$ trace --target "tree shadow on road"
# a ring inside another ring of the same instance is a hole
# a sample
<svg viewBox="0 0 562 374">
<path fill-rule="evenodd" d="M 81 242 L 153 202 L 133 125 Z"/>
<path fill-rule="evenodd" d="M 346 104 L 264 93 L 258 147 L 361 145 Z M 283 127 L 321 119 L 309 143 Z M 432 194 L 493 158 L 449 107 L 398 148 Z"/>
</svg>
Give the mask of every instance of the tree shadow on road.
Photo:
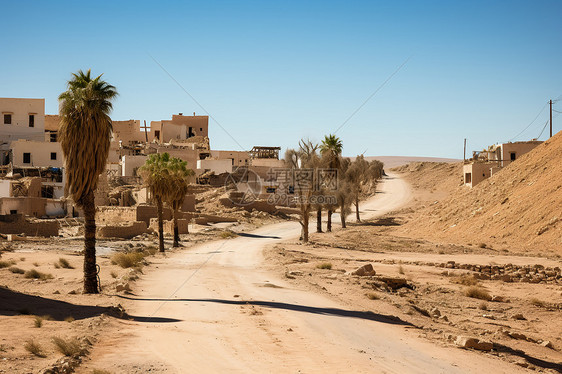
<svg viewBox="0 0 562 374">
<path fill-rule="evenodd" d="M 277 236 L 261 235 L 248 233 L 244 233 L 240 232 L 242 233 L 237 233 L 238 236 L 251 238 L 268 239 L 281 239 L 281 237 Z"/>
<path fill-rule="evenodd" d="M 76 304 L 18 292 L 4 287 L 0 287 L 0 315 L 11 316 L 26 314 L 43 316 L 48 314 L 53 320 L 62 321 L 69 317 L 79 320 L 99 316 L 103 314 L 122 319 L 132 320 L 142 322 L 179 322 L 180 320 L 171 318 L 155 317 L 133 316 L 124 313 L 122 309 L 111 306 L 108 307 Z"/>
<path fill-rule="evenodd" d="M 355 318 L 390 324 L 407 326 L 412 327 L 416 326 L 395 316 L 379 314 L 369 311 L 359 311 L 334 308 L 326 308 L 287 303 L 270 301 L 242 300 L 210 299 L 180 299 L 152 298 L 135 298 L 127 296 L 115 295 L 125 299 L 139 301 L 174 302 L 192 302 L 217 303 L 231 305 L 251 305 L 274 309 L 281 309 L 322 315 Z"/>
</svg>

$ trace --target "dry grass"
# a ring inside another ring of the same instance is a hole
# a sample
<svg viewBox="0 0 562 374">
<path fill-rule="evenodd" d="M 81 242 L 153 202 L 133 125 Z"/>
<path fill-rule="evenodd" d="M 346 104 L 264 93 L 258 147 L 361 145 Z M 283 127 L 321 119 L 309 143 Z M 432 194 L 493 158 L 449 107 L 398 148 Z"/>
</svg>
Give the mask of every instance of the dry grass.
<svg viewBox="0 0 562 374">
<path fill-rule="evenodd" d="M 18 274 L 23 274 L 26 272 L 23 269 L 13 266 L 8 269 L 9 270 L 13 273 Z"/>
<path fill-rule="evenodd" d="M 111 271 L 110 274 L 112 277 L 113 278 L 117 278 L 118 275 L 117 272 L 113 271 Z"/>
<path fill-rule="evenodd" d="M 404 269 L 402 265 L 400 265 L 398 269 L 398 273 L 402 275 L 406 274 L 405 273 Z"/>
<path fill-rule="evenodd" d="M 381 298 L 378 294 L 374 293 L 370 292 L 372 293 L 367 293 L 366 295 L 368 299 L 373 300 L 379 300 Z"/>
<path fill-rule="evenodd" d="M 38 357 L 46 357 L 39 343 L 35 342 L 35 340 L 34 339 L 30 339 L 24 344 L 24 348 L 29 352 L 34 355 Z"/>
<path fill-rule="evenodd" d="M 71 316 L 69 316 L 65 318 L 64 321 L 70 323 L 75 321 L 75 318 Z"/>
<path fill-rule="evenodd" d="M 83 348 L 81 346 L 79 341 L 75 338 L 69 339 L 65 339 L 58 337 L 52 337 L 52 341 L 59 352 L 66 356 L 72 357 L 81 355 L 85 353 Z"/>
<path fill-rule="evenodd" d="M 220 237 L 223 239 L 227 239 L 236 238 L 238 235 L 231 231 L 223 231 L 220 233 Z"/>
<path fill-rule="evenodd" d="M 38 271 L 34 269 L 30 269 L 32 270 L 29 270 L 24 273 L 24 277 L 27 278 L 39 279 L 43 280 L 52 279 L 54 275 L 50 274 L 44 273 Z"/>
<path fill-rule="evenodd" d="M 11 266 L 15 264 L 17 262 L 13 260 L 8 260 L 10 261 L 0 261 L 0 268 L 6 268 Z"/>
<path fill-rule="evenodd" d="M 537 307 L 545 308 L 549 305 L 545 302 L 539 299 L 535 298 L 531 298 L 530 301 L 531 304 Z"/>
<path fill-rule="evenodd" d="M 332 268 L 332 264 L 328 262 L 324 262 L 316 265 L 316 268 L 320 269 L 324 269 L 331 270 Z"/>
<path fill-rule="evenodd" d="M 487 311 L 488 310 L 488 306 L 486 302 L 483 302 L 479 304 L 478 308 L 481 310 Z"/>
<path fill-rule="evenodd" d="M 466 286 L 476 286 L 479 284 L 477 279 L 472 276 L 468 275 L 464 275 L 460 276 L 452 277 L 451 282 L 459 284 Z"/>
<path fill-rule="evenodd" d="M 118 253 L 114 254 L 111 258 L 111 263 L 119 266 L 123 268 L 139 267 L 144 264 L 144 259 L 148 254 L 148 252 L 131 252 L 127 253 Z"/>
<path fill-rule="evenodd" d="M 70 263 L 66 259 L 61 257 L 61 259 L 60 257 L 57 264 L 56 262 L 55 267 L 58 264 L 60 267 L 68 269 L 74 269 L 74 267 L 70 265 Z"/>
<path fill-rule="evenodd" d="M 476 286 L 472 286 L 465 289 L 464 294 L 465 296 L 482 300 L 486 300 L 487 301 L 491 300 L 491 296 L 488 291 L 481 287 Z"/>
<path fill-rule="evenodd" d="M 34 319 L 34 324 L 35 328 L 41 328 L 43 324 L 43 318 L 39 316 L 35 316 Z"/>
<path fill-rule="evenodd" d="M 92 374 L 112 374 L 109 371 L 101 369 L 93 369 Z"/>
</svg>

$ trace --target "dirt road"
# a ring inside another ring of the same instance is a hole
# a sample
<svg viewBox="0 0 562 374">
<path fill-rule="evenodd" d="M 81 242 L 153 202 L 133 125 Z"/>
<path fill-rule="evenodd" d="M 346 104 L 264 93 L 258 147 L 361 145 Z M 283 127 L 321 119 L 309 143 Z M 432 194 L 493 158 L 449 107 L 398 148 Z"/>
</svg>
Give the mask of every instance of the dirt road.
<svg viewBox="0 0 562 374">
<path fill-rule="evenodd" d="M 454 348 L 441 347 L 418 338 L 416 328 L 399 319 L 367 311 L 354 310 L 325 297 L 293 286 L 262 269 L 263 246 L 298 236 L 301 227 L 295 221 L 267 226 L 235 239 L 203 244 L 184 252 L 157 259 L 140 281 L 135 284 L 133 296 L 122 302 L 130 314 L 143 317 L 142 321 L 119 322 L 120 330 L 107 338 L 93 351 L 92 360 L 81 369 L 84 373 L 96 368 L 125 373 L 165 372 L 182 373 L 232 372 L 237 373 L 444 373 L 519 372 L 517 368 L 493 357 Z M 365 216 L 376 216 L 398 207 L 411 197 L 407 184 L 398 177 L 385 178 L 378 196 L 362 205 Z"/>
</svg>

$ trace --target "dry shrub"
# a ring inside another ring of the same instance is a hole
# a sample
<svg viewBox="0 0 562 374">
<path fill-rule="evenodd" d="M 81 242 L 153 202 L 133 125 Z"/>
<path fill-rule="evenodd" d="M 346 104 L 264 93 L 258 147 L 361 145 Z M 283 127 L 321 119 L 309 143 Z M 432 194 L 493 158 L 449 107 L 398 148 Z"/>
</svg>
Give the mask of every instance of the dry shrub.
<svg viewBox="0 0 562 374">
<path fill-rule="evenodd" d="M 375 293 L 367 293 L 366 295 L 368 299 L 373 300 L 379 300 L 380 298 L 380 296 Z"/>
<path fill-rule="evenodd" d="M 530 301 L 531 304 L 537 307 L 541 307 L 543 308 L 547 307 L 547 303 L 543 301 L 536 298 L 532 298 Z"/>
<path fill-rule="evenodd" d="M 479 304 L 478 308 L 481 310 L 487 311 L 488 310 L 488 306 L 486 302 L 483 302 Z"/>
<path fill-rule="evenodd" d="M 93 369 L 92 374 L 112 374 L 109 371 L 101 369 Z"/>
<path fill-rule="evenodd" d="M 64 317 L 64 321 L 70 323 L 75 321 L 75 318 L 73 316 L 69 316 L 65 318 Z"/>
<path fill-rule="evenodd" d="M 111 258 L 111 264 L 118 265 L 123 268 L 139 267 L 143 265 L 144 258 L 146 257 L 148 253 L 142 252 L 131 252 L 127 253 L 118 253 L 114 254 Z"/>
<path fill-rule="evenodd" d="M 401 264 L 398 269 L 398 273 L 402 275 L 406 274 L 405 273 L 404 269 Z"/>
<path fill-rule="evenodd" d="M 488 291 L 481 287 L 476 286 L 472 286 L 467 288 L 464 292 L 465 296 L 469 297 L 488 301 L 491 300 L 491 296 Z"/>
<path fill-rule="evenodd" d="M 321 263 L 316 265 L 316 268 L 320 269 L 324 269 L 331 270 L 332 268 L 332 264 L 328 262 L 324 262 L 326 263 Z"/>
<path fill-rule="evenodd" d="M 17 262 L 13 260 L 9 260 L 7 261 L 0 261 L 0 268 L 6 268 L 11 266 L 15 264 Z"/>
<path fill-rule="evenodd" d="M 9 269 L 12 273 L 19 274 L 23 274 L 26 272 L 22 269 L 14 266 L 10 267 Z"/>
<path fill-rule="evenodd" d="M 478 284 L 478 280 L 472 276 L 468 275 L 461 275 L 463 276 L 452 277 L 451 282 L 467 286 L 477 286 Z"/>
<path fill-rule="evenodd" d="M 110 276 L 111 274 L 112 278 L 117 278 L 118 275 L 117 272 L 113 271 L 111 271 Z"/>
<path fill-rule="evenodd" d="M 85 350 L 81 347 L 80 343 L 76 338 L 68 339 L 64 339 L 60 337 L 52 337 L 52 341 L 59 352 L 66 356 L 72 357 L 81 355 L 85 353 Z"/>
<path fill-rule="evenodd" d="M 223 231 L 220 233 L 220 237 L 223 239 L 227 239 L 236 238 L 238 235 L 231 231 Z"/>
<path fill-rule="evenodd" d="M 58 264 L 60 267 L 68 269 L 73 269 L 74 267 L 70 265 L 68 261 L 64 258 L 60 257 L 62 258 L 59 258 L 58 263 L 54 265 L 56 266 Z"/>
<path fill-rule="evenodd" d="M 30 269 L 32 270 L 29 270 L 24 273 L 24 277 L 27 278 L 39 279 L 43 280 L 52 279 L 54 275 L 50 274 L 44 273 L 38 271 L 34 269 Z"/>
<path fill-rule="evenodd" d="M 34 319 L 34 325 L 37 329 L 38 328 L 42 327 L 43 323 L 43 318 L 39 316 L 35 316 Z"/>
<path fill-rule="evenodd" d="M 24 345 L 24 348 L 29 352 L 38 357 L 46 357 L 40 345 L 33 339 L 29 339 Z"/>
</svg>

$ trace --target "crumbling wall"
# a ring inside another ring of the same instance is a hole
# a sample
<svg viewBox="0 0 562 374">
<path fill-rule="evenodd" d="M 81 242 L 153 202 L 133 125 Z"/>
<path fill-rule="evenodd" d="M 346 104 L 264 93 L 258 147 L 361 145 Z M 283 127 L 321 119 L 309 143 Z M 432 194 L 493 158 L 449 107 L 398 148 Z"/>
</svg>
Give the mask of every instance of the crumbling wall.
<svg viewBox="0 0 562 374">
<path fill-rule="evenodd" d="M 178 228 L 179 234 L 185 234 L 189 233 L 188 226 L 190 219 L 178 219 Z M 163 227 L 164 233 L 173 234 L 173 220 L 163 221 Z M 158 222 L 157 218 L 152 218 L 150 221 L 150 228 L 156 232 L 158 232 Z"/>
<path fill-rule="evenodd" d="M 108 238 L 117 238 L 130 239 L 134 237 L 152 231 L 147 229 L 146 222 L 136 221 L 134 222 L 122 225 L 109 225 L 98 227 L 97 232 L 97 237 Z"/>
<path fill-rule="evenodd" d="M 96 208 L 96 219 L 98 223 L 106 225 L 116 225 L 125 222 L 131 222 L 138 221 L 135 207 L 123 207 L 105 206 L 101 206 Z"/>
<path fill-rule="evenodd" d="M 28 236 L 43 236 L 45 237 L 58 236 L 59 232 L 59 225 L 57 221 L 44 221 L 30 220 L 25 218 L 20 214 L 13 215 L 0 215 L 0 233 L 5 234 L 24 234 Z"/>
<path fill-rule="evenodd" d="M 149 227 L 151 218 L 157 218 L 157 207 L 150 205 L 140 205 L 136 207 L 136 221 L 144 221 Z M 171 209 L 164 207 L 163 210 L 163 220 L 169 220 L 172 218 L 172 214 Z"/>
</svg>

